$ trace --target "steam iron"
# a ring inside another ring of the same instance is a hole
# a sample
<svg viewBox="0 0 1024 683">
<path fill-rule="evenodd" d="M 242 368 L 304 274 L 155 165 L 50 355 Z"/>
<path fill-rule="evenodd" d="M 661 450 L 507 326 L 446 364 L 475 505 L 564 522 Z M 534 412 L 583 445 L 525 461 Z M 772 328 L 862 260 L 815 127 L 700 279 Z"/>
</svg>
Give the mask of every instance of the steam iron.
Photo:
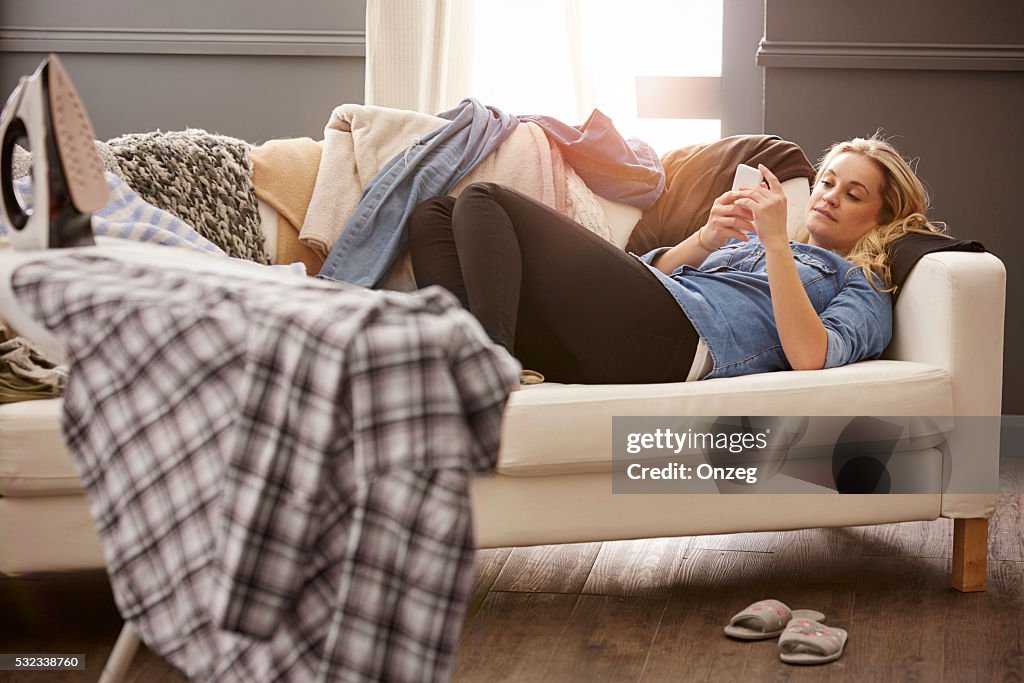
<svg viewBox="0 0 1024 683">
<path fill-rule="evenodd" d="M 107 189 L 102 163 L 95 148 L 94 132 L 73 84 L 57 56 L 50 53 L 31 77 L 23 77 L 9 98 L 0 116 L 0 178 L 2 197 L 0 216 L 7 228 L 8 238 L 13 248 L 22 250 L 90 246 L 95 244 L 91 226 L 91 214 L 105 206 L 107 199 Z M 17 144 L 31 149 L 33 162 L 34 209 L 28 210 L 21 204 L 15 192 L 12 169 L 14 149 Z"/>
</svg>

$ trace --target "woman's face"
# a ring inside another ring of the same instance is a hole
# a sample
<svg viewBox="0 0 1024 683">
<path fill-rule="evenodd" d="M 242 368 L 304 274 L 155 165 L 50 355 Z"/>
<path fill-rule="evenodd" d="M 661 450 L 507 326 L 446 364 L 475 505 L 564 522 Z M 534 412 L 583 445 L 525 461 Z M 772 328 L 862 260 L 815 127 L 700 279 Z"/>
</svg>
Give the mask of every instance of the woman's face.
<svg viewBox="0 0 1024 683">
<path fill-rule="evenodd" d="M 812 190 L 805 220 L 810 237 L 809 244 L 832 250 L 840 254 L 847 254 L 860 238 L 877 226 L 882 204 L 883 173 L 873 161 L 863 155 L 851 152 L 845 152 L 836 156 L 825 169 L 816 185 Z"/>
</svg>

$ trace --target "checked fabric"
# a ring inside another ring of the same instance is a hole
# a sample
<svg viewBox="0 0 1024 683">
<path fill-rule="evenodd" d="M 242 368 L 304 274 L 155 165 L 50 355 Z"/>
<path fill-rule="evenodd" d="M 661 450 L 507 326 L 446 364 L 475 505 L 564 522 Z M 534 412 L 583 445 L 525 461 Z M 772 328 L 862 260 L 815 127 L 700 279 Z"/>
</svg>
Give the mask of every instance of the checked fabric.
<svg viewBox="0 0 1024 683">
<path fill-rule="evenodd" d="M 475 568 L 468 492 L 471 477 L 495 467 L 502 410 L 520 368 L 447 293 L 435 288 L 411 295 L 347 288 L 279 275 L 222 274 L 212 257 L 189 256 L 206 267 L 157 266 L 103 255 L 101 250 L 74 250 L 20 266 L 11 281 L 19 305 L 67 345 L 71 369 L 65 396 L 63 430 L 100 536 L 117 605 L 145 643 L 195 681 L 447 681 Z"/>
</svg>

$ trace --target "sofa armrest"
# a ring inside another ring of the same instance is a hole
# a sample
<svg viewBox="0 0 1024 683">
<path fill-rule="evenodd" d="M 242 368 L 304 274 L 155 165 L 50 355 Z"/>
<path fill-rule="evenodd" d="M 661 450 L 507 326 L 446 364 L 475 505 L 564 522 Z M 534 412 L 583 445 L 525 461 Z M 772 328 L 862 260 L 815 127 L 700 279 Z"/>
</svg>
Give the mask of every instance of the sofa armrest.
<svg viewBox="0 0 1024 683">
<path fill-rule="evenodd" d="M 999 475 L 999 421 L 1001 412 L 1002 372 L 1006 272 L 1001 260 L 989 253 L 941 252 L 927 255 L 918 262 L 908 278 L 895 306 L 893 338 L 883 357 L 888 359 L 921 362 L 947 370 L 951 379 L 953 408 L 956 426 L 948 441 L 949 451 L 944 465 L 946 484 L 941 510 L 942 516 L 958 518 L 990 517 L 994 509 Z"/>
<path fill-rule="evenodd" d="M 887 359 L 919 362 L 943 368 L 950 373 L 953 385 L 953 405 L 955 415 L 982 415 L 997 416 L 1001 414 L 1002 367 L 1006 271 L 1001 261 L 991 253 L 941 252 L 923 256 L 907 279 L 894 308 L 894 335 L 883 356 Z"/>
</svg>

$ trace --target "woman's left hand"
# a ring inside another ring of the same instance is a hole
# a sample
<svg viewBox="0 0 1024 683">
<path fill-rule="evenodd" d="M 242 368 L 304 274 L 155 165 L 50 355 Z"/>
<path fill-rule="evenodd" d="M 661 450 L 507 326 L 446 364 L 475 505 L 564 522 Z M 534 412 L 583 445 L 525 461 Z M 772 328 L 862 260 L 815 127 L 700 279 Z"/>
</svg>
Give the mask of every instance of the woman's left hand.
<svg viewBox="0 0 1024 683">
<path fill-rule="evenodd" d="M 768 183 L 768 187 L 761 186 L 739 190 L 735 193 L 740 196 L 734 203 L 748 209 L 753 213 L 758 237 L 766 248 L 783 244 L 788 245 L 789 239 L 787 231 L 787 198 L 777 177 L 762 163 L 758 168 Z"/>
</svg>

